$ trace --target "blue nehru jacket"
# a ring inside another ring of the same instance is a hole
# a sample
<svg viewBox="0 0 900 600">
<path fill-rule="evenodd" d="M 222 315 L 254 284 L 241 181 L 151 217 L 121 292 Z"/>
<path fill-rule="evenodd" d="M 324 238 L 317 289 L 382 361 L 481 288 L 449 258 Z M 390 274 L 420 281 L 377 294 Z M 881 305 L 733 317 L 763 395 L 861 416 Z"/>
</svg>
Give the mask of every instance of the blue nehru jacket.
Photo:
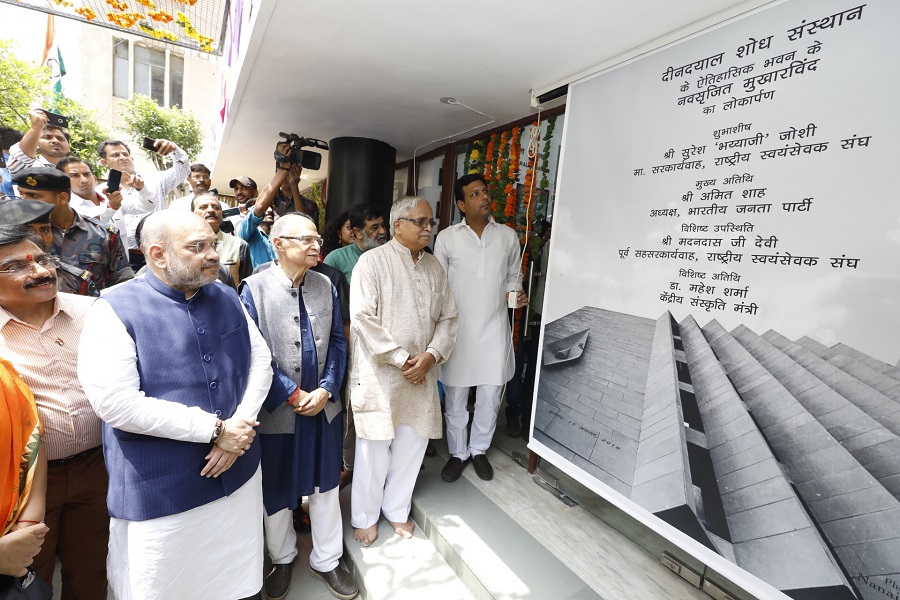
<svg viewBox="0 0 900 600">
<path fill-rule="evenodd" d="M 233 415 L 246 389 L 250 363 L 250 340 L 247 320 L 235 291 L 217 282 L 204 286 L 188 301 L 183 292 L 169 287 L 148 271 L 145 278 L 132 280 L 103 294 L 135 342 L 141 389 L 148 398 L 172 401 L 219 415 L 224 420 Z M 211 449 L 211 443 L 194 443 L 126 432 L 103 424 L 104 451 L 109 477 L 108 507 L 111 517 L 139 521 L 183 512 L 231 494 L 249 480 L 259 466 L 259 444 L 253 444 L 245 456 L 217 478 L 201 477 L 200 472 L 208 461 L 204 458 Z"/>
</svg>

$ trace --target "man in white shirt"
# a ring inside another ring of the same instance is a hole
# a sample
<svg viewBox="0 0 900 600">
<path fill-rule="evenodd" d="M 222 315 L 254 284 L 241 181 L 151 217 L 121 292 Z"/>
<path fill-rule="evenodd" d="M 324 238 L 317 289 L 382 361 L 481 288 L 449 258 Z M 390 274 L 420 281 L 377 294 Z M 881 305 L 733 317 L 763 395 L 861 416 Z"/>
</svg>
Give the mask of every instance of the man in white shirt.
<svg viewBox="0 0 900 600">
<path fill-rule="evenodd" d="M 64 158 L 57 164 L 57 168 L 67 174 L 70 178 L 72 194 L 69 203 L 71 208 L 83 216 L 96 218 L 104 223 L 113 225 L 119 232 L 120 236 L 126 231 L 122 208 L 122 194 L 120 190 L 110 192 L 107 187 L 98 185 L 98 181 L 92 171 L 90 165 L 77 156 L 72 155 Z M 140 207 L 127 206 L 125 210 L 134 210 L 141 211 Z"/>
<path fill-rule="evenodd" d="M 209 191 L 211 184 L 211 173 L 208 167 L 200 163 L 195 163 L 190 166 L 190 174 L 187 180 L 192 190 L 190 194 L 173 200 L 169 205 L 169 209 L 174 209 L 190 211 L 193 199 L 202 193 Z"/>
<path fill-rule="evenodd" d="M 136 172 L 133 158 L 127 145 L 123 142 L 116 140 L 108 140 L 101 143 L 98 149 L 102 165 L 122 172 L 121 187 L 123 203 L 142 208 L 141 212 L 126 214 L 124 219 L 127 230 L 124 234 L 132 268 L 137 272 L 145 263 L 143 252 L 138 248 L 134 234 L 137 225 L 146 214 L 165 209 L 167 205 L 167 195 L 182 181 L 187 177 L 190 168 L 187 154 L 174 143 L 163 139 L 159 139 L 155 141 L 156 152 L 162 156 L 172 155 L 173 167 L 145 179 Z"/>
<path fill-rule="evenodd" d="M 485 179 L 479 175 L 467 175 L 458 179 L 454 188 L 457 206 L 466 219 L 440 233 L 436 241 L 434 254 L 445 270 L 459 310 L 459 331 L 455 350 L 442 367 L 441 379 L 445 393 L 445 417 L 450 458 L 441 472 L 447 482 L 457 481 L 470 460 L 481 479 L 492 480 L 493 469 L 485 454 L 494 434 L 503 388 L 515 371 L 506 295 L 515 292 L 517 307 L 523 306 L 528 300 L 521 286 L 519 242 L 514 230 L 493 220 L 491 213 L 491 200 Z M 476 386 L 476 402 L 471 432 L 467 439 L 468 412 L 467 401 L 470 386 Z"/>
</svg>

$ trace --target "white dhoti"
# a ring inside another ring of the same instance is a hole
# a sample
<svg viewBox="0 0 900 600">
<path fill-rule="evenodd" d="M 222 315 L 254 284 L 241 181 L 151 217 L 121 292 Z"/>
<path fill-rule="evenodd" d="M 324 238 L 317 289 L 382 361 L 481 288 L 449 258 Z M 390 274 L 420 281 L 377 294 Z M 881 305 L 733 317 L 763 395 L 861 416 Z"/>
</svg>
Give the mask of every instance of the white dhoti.
<svg viewBox="0 0 900 600">
<path fill-rule="evenodd" d="M 370 440 L 357 437 L 354 477 L 351 489 L 351 526 L 361 529 L 375 525 L 381 513 L 390 521 L 401 523 L 408 521 L 411 505 L 411 500 L 415 484 L 421 465 L 428 439 L 417 434 L 413 428 L 407 425 L 400 425 L 396 428 L 394 440 Z"/>
<path fill-rule="evenodd" d="M 263 582 L 263 512 L 261 472 L 258 468 L 253 477 L 232 495 L 181 513 L 144 521 L 133 521 L 111 518 L 109 550 L 107 565 L 110 586 L 117 600 L 170 600 L 174 599 L 209 600 L 237 600 L 258 594 Z"/>
</svg>

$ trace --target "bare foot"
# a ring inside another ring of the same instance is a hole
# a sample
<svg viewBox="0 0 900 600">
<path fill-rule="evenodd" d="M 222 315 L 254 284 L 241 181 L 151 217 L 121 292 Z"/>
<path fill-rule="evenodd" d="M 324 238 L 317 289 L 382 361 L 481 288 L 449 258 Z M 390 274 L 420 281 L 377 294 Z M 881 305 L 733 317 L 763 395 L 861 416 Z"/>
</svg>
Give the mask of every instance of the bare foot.
<svg viewBox="0 0 900 600">
<path fill-rule="evenodd" d="M 354 528 L 354 539 L 359 542 L 365 547 L 369 547 L 377 538 L 377 522 L 369 527 L 364 529 L 358 528 Z"/>
<path fill-rule="evenodd" d="M 415 528 L 414 522 L 410 519 L 404 523 L 400 523 L 394 522 L 389 520 L 390 525 L 395 529 L 395 533 L 404 539 L 411 539 L 413 536 L 413 532 Z"/>
</svg>

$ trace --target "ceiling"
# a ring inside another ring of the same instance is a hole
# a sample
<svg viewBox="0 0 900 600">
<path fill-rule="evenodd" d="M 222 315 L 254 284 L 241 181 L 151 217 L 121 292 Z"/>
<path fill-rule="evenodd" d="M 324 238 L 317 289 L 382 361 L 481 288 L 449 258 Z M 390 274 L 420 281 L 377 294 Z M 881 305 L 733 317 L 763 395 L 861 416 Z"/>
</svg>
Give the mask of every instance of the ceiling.
<svg viewBox="0 0 900 600">
<path fill-rule="evenodd" d="M 495 127 L 538 111 L 530 106 L 530 90 L 566 81 L 576 74 L 640 48 L 655 46 L 770 1 L 760 0 L 563 0 L 549 4 L 533 0 L 443 1 L 380 0 L 376 2 L 353 2 L 334 0 L 256 0 L 258 15 L 235 90 L 213 176 L 213 185 L 224 191 L 231 177 L 248 174 L 263 186 L 273 175 L 272 152 L 280 130 L 326 140 L 345 135 L 383 140 L 396 148 L 398 162 L 452 141 L 430 142 L 456 134 L 455 140 L 473 135 L 472 128 L 489 129 L 489 119 L 458 105 L 441 104 L 440 97 L 451 97 L 493 118 Z M 304 179 L 319 180 L 327 176 L 327 156 L 319 172 L 304 172 Z"/>
</svg>

